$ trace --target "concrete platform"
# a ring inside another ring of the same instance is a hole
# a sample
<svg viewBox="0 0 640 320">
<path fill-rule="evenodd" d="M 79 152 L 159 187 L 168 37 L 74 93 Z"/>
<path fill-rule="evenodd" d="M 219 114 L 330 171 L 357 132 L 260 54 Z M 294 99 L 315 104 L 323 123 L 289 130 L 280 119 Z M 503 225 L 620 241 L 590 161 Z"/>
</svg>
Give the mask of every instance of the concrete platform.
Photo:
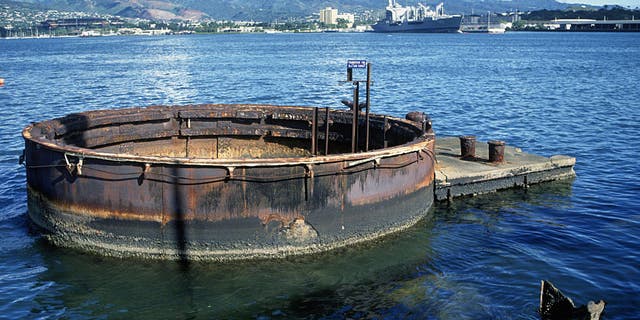
<svg viewBox="0 0 640 320">
<path fill-rule="evenodd" d="M 460 141 L 458 137 L 438 137 L 436 141 L 436 183 L 435 192 L 436 200 L 450 200 L 460 196 L 481 194 L 514 187 L 525 187 L 531 184 L 573 177 L 575 176 L 574 168 L 575 158 L 562 155 L 553 156 L 549 158 L 522 152 L 521 149 L 507 145 L 505 147 L 503 163 L 497 164 L 488 162 L 488 143 L 476 141 L 476 158 L 472 160 L 460 160 Z"/>
</svg>

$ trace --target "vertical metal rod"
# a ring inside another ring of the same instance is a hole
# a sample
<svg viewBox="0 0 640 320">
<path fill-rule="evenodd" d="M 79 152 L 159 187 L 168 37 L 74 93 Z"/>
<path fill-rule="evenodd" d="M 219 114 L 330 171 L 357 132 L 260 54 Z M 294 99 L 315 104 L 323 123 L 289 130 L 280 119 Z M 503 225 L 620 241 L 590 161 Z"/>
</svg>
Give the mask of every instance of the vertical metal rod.
<svg viewBox="0 0 640 320">
<path fill-rule="evenodd" d="M 316 106 L 313 111 L 311 129 L 311 152 L 313 155 L 317 155 L 317 129 L 318 113 L 318 109 Z"/>
<path fill-rule="evenodd" d="M 329 130 L 330 114 L 329 107 L 326 107 L 325 110 L 325 150 L 324 154 L 327 155 L 328 155 L 329 151 Z"/>
<path fill-rule="evenodd" d="M 386 148 L 388 147 L 388 143 L 386 137 L 387 136 L 388 120 L 386 114 L 384 117 L 383 132 L 383 148 L 387 149 Z"/>
<path fill-rule="evenodd" d="M 353 106 L 352 113 L 353 111 L 352 124 L 352 153 L 355 153 L 358 146 L 357 140 L 358 128 L 358 107 L 359 103 L 358 99 L 359 93 L 359 82 L 355 82 L 356 85 L 354 89 L 354 93 Z"/>
<path fill-rule="evenodd" d="M 369 151 L 370 131 L 370 119 L 369 115 L 370 109 L 370 98 L 371 76 L 371 63 L 367 63 L 367 69 L 366 92 L 366 106 L 365 125 L 366 129 L 365 140 L 365 151 Z"/>
<path fill-rule="evenodd" d="M 314 155 L 318 155 L 319 143 L 319 118 L 320 120 L 319 113 L 319 108 L 315 106 L 314 111 L 315 125 L 315 129 L 314 136 L 316 141 L 314 151 Z"/>
</svg>

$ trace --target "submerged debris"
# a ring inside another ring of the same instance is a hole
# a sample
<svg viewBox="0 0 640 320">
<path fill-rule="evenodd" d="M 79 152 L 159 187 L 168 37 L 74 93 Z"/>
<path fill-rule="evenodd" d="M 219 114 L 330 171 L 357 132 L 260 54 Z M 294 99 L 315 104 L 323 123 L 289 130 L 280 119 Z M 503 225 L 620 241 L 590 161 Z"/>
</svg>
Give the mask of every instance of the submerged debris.
<svg viewBox="0 0 640 320">
<path fill-rule="evenodd" d="M 540 294 L 540 306 L 539 311 L 541 318 L 545 320 L 560 319 L 598 320 L 603 312 L 606 304 L 606 302 L 601 300 L 597 303 L 590 301 L 588 302 L 587 306 L 576 307 L 573 301 L 568 297 L 567 297 L 549 281 L 542 280 Z"/>
</svg>

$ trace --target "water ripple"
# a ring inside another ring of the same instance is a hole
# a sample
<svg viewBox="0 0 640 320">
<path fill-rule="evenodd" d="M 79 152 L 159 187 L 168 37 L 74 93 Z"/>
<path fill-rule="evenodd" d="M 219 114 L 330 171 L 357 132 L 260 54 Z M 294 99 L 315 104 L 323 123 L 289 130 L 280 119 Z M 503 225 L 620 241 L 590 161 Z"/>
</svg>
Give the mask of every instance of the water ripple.
<svg viewBox="0 0 640 320">
<path fill-rule="evenodd" d="M 510 33 L 499 36 L 475 35 L 366 34 L 201 35 L 185 37 L 118 37 L 0 41 L 0 75 L 7 83 L 0 90 L 0 168 L 0 201 L 4 210 L 0 216 L 0 313 L 9 318 L 280 318 L 297 318 L 536 319 L 539 280 L 550 279 L 578 303 L 601 298 L 611 301 L 606 314 L 617 319 L 637 319 L 636 305 L 640 305 L 640 210 L 638 171 L 640 92 L 633 85 L 640 82 L 636 64 L 640 51 L 640 34 Z M 437 206 L 432 216 L 414 229 L 382 242 L 313 257 L 283 261 L 233 265 L 196 265 L 187 273 L 172 263 L 111 260 L 51 247 L 30 229 L 27 218 L 25 175 L 17 161 L 24 145 L 19 132 L 30 122 L 87 110 L 161 104 L 214 103 L 264 103 L 344 108 L 339 101 L 352 96 L 352 85 L 342 83 L 346 59 L 361 58 L 373 62 L 372 112 L 401 116 L 414 109 L 431 114 L 438 135 L 476 134 L 479 140 L 499 139 L 541 155 L 567 154 L 577 158 L 576 179 L 454 201 L 451 205 Z"/>
</svg>

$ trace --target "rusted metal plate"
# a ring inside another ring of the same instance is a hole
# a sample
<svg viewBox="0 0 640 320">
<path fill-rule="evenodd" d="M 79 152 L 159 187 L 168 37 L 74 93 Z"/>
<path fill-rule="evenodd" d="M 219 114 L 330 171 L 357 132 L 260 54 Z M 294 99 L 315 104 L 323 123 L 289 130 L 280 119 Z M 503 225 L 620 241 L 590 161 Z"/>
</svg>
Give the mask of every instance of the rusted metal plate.
<svg viewBox="0 0 640 320">
<path fill-rule="evenodd" d="M 107 112 L 96 112 L 90 117 L 82 113 L 69 115 L 58 120 L 53 120 L 56 124 L 55 131 L 56 136 L 59 137 L 74 131 L 84 131 L 88 129 L 106 125 L 112 126 L 118 124 L 141 122 L 164 121 L 173 118 L 174 116 L 170 109 L 165 108 L 158 110 L 154 110 L 154 108 L 135 108 L 133 109 L 121 109 L 119 113 Z"/>
<path fill-rule="evenodd" d="M 384 117 L 373 115 L 371 119 L 371 152 L 342 153 L 350 148 L 350 116 L 344 112 L 331 112 L 328 155 L 312 156 L 311 145 L 312 108 L 244 105 L 196 105 L 173 107 L 156 106 L 148 109 L 155 114 L 146 116 L 143 109 L 86 112 L 64 120 L 57 119 L 28 126 L 24 131 L 30 216 L 54 243 L 111 255 L 164 258 L 229 260 L 316 252 L 371 239 L 408 227 L 422 217 L 433 201 L 434 135 L 413 122 L 390 117 L 390 130 L 385 127 Z M 114 120 L 98 127 L 75 125 L 60 129 L 66 123 L 75 123 L 83 116 L 88 123 L 98 123 L 93 117 Z M 50 132 L 64 132 L 58 140 Z M 383 148 L 386 140 L 397 147 Z M 318 133 L 319 142 L 326 138 L 324 133 Z M 120 120 L 116 115 L 119 111 L 126 115 Z"/>
</svg>

